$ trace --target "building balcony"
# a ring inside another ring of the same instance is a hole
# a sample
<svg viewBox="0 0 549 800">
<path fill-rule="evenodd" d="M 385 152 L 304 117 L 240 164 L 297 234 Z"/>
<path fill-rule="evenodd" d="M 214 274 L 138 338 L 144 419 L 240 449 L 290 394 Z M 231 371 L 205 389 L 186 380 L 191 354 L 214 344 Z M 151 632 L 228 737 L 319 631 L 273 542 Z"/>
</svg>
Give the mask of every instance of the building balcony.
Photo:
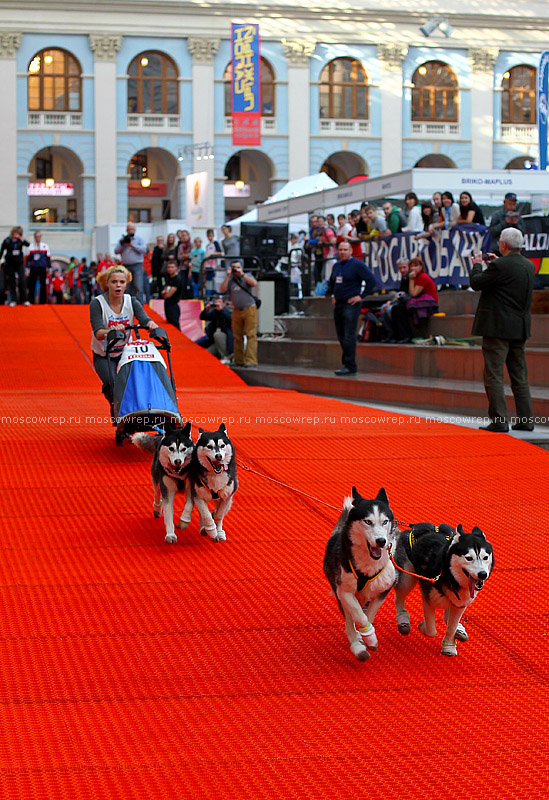
<svg viewBox="0 0 549 800">
<path fill-rule="evenodd" d="M 261 133 L 266 134 L 272 134 L 277 132 L 277 121 L 275 117 L 261 117 Z M 232 132 L 232 119 L 229 115 L 225 117 L 224 129 L 226 133 Z"/>
<path fill-rule="evenodd" d="M 412 136 L 436 139 L 459 138 L 461 132 L 459 123 L 449 122 L 411 122 L 411 132 Z"/>
<path fill-rule="evenodd" d="M 29 128 L 45 128 L 50 129 L 54 128 L 69 129 L 74 130 L 83 128 L 83 114 L 79 112 L 64 112 L 42 111 L 33 111 L 28 113 L 28 119 L 27 123 Z"/>
<path fill-rule="evenodd" d="M 370 123 L 369 120 L 335 119 L 319 119 L 319 133 L 327 135 L 360 136 L 371 133 Z"/>
<path fill-rule="evenodd" d="M 533 124 L 501 124 L 501 140 L 509 142 L 521 142 L 532 143 L 537 141 L 538 135 L 537 125 Z"/>
<path fill-rule="evenodd" d="M 127 129 L 154 130 L 176 130 L 180 129 L 180 115 L 146 114 L 128 114 L 127 119 Z"/>
</svg>

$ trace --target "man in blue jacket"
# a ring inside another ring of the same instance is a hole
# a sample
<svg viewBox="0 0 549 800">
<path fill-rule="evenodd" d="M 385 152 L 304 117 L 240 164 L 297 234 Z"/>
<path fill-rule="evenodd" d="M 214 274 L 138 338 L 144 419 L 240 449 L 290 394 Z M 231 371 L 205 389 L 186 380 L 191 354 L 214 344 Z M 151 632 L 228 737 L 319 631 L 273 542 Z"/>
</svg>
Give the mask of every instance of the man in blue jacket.
<svg viewBox="0 0 549 800">
<path fill-rule="evenodd" d="M 334 372 L 337 376 L 357 374 L 356 356 L 357 326 L 361 310 L 362 300 L 377 288 L 377 282 L 373 275 L 366 267 L 363 261 L 352 256 L 352 245 L 348 242 L 341 242 L 338 247 L 339 260 L 335 262 L 328 284 L 326 295 L 332 297 L 335 328 L 342 351 L 342 367 Z"/>
</svg>

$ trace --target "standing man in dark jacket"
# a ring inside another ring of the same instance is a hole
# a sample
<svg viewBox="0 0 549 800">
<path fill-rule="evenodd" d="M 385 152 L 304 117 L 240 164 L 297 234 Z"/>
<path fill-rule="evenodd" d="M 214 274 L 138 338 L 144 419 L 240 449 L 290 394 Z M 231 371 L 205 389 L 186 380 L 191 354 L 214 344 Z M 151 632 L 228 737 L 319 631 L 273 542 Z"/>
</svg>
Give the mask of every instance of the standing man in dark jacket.
<svg viewBox="0 0 549 800">
<path fill-rule="evenodd" d="M 5 260 L 4 264 L 5 276 L 7 280 L 7 287 L 10 293 L 10 306 L 14 307 L 17 305 L 16 276 L 18 279 L 19 299 L 19 303 L 23 305 L 29 306 L 30 304 L 27 298 L 27 288 L 25 272 L 25 265 L 23 253 L 23 247 L 29 247 L 29 243 L 23 237 L 23 229 L 18 226 L 11 229 L 10 236 L 6 237 L 2 243 L 0 250 L 0 260 L 5 252 Z"/>
<path fill-rule="evenodd" d="M 481 253 L 473 255 L 473 266 L 470 279 L 470 286 L 481 293 L 472 331 L 474 335 L 482 335 L 482 347 L 485 365 L 484 372 L 484 384 L 489 403 L 488 411 L 491 423 L 483 429 L 498 432 L 505 432 L 509 430 L 504 392 L 504 364 L 507 368 L 515 401 L 517 420 L 511 427 L 515 430 L 530 431 L 534 430 L 532 401 L 529 388 L 525 352 L 525 340 L 531 336 L 531 322 L 530 307 L 532 302 L 535 271 L 533 263 L 521 255 L 523 236 L 520 230 L 511 227 L 503 230 L 499 239 L 500 258 L 495 258 L 484 271 Z"/>
<path fill-rule="evenodd" d="M 377 286 L 377 282 L 373 275 L 366 267 L 363 261 L 352 256 L 352 247 L 350 243 L 344 241 L 339 244 L 338 249 L 339 260 L 335 262 L 328 284 L 326 295 L 332 297 L 335 328 L 342 351 L 342 367 L 334 372 L 337 376 L 357 374 L 356 356 L 357 327 L 363 298 L 374 291 Z M 363 282 L 365 286 L 361 293 Z"/>
<path fill-rule="evenodd" d="M 26 258 L 26 265 L 29 269 L 28 292 L 31 303 L 34 303 L 36 288 L 36 283 L 38 280 L 40 285 L 39 296 L 39 304 L 46 304 L 47 299 L 46 278 L 51 268 L 51 264 L 50 251 L 48 245 L 41 240 L 41 233 L 38 229 L 34 234 L 34 241 L 30 246 Z"/>
</svg>

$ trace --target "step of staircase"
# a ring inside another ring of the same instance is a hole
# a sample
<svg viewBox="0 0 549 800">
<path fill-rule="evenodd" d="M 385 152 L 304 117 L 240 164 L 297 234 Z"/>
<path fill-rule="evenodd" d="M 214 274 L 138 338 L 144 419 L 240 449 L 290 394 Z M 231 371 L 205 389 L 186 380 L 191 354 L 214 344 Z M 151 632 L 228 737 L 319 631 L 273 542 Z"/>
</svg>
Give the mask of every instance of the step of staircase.
<svg viewBox="0 0 549 800">
<path fill-rule="evenodd" d="M 480 347 L 445 346 L 441 347 L 388 344 L 359 344 L 357 346 L 357 364 L 359 373 L 366 374 L 370 373 L 397 376 L 403 379 L 408 377 L 477 382 L 483 384 L 483 357 Z M 341 366 L 341 349 L 337 341 L 329 340 L 283 338 L 279 339 L 260 339 L 258 353 L 260 364 L 283 368 L 290 367 L 306 370 L 335 370 Z M 527 360 L 530 386 L 549 387 L 549 348 L 540 348 L 527 349 Z"/>
<path fill-rule="evenodd" d="M 343 377 L 335 376 L 333 370 L 261 364 L 256 370 L 234 368 L 248 385 L 261 386 L 294 390 L 306 393 L 376 404 L 426 409 L 433 411 L 470 415 L 473 423 L 483 424 L 486 415 L 487 401 L 482 381 L 461 380 L 389 374 L 382 372 L 360 372 L 353 376 Z M 549 440 L 549 389 L 545 387 L 531 387 L 534 412 L 537 425 L 546 426 Z M 515 413 L 511 390 L 507 385 L 506 396 L 510 414 Z"/>
<path fill-rule="evenodd" d="M 439 293 L 439 311 L 443 312 L 448 315 L 474 315 L 479 301 L 480 293 L 467 290 L 443 290 Z M 331 316 L 331 298 L 319 297 L 305 297 L 300 299 L 296 298 L 291 298 L 291 305 L 297 312 L 302 312 L 307 316 Z M 543 314 L 549 314 L 549 289 L 534 291 L 532 307 L 532 315 Z M 372 295 L 377 299 L 387 299 L 387 295 Z"/>
<path fill-rule="evenodd" d="M 276 318 L 284 328 L 289 338 L 297 340 L 317 339 L 322 340 L 336 340 L 333 316 L 282 316 Z M 430 323 L 430 333 L 434 335 L 441 335 L 447 338 L 464 338 L 471 337 L 471 332 L 474 316 L 470 315 L 447 315 L 442 317 L 436 316 L 432 317 Z M 532 316 L 532 336 L 528 341 L 528 347 L 549 347 L 549 316 Z"/>
</svg>

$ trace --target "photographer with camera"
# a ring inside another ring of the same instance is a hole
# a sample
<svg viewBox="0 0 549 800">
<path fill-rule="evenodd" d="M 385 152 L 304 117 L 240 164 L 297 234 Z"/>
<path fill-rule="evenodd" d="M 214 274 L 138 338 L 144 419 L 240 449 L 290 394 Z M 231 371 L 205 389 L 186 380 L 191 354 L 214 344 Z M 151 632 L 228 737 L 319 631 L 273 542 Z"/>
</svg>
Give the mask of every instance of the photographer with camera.
<svg viewBox="0 0 549 800">
<path fill-rule="evenodd" d="M 234 338 L 234 366 L 257 368 L 257 328 L 258 324 L 256 300 L 250 289 L 257 286 L 257 280 L 250 274 L 244 273 L 241 261 L 233 259 L 224 280 L 219 289 L 220 293 L 229 292 L 231 302 L 233 306 L 232 321 L 232 330 Z M 244 334 L 247 340 L 246 347 L 244 350 Z"/>
<path fill-rule="evenodd" d="M 143 262 L 144 256 L 147 251 L 147 246 L 143 239 L 135 233 L 135 226 L 133 222 L 128 222 L 125 235 L 121 237 L 119 243 L 115 249 L 115 253 L 120 255 L 121 264 L 127 268 L 132 275 L 132 280 L 128 288 L 128 293 L 136 296 L 139 301 L 143 303 L 143 283 L 144 279 L 143 270 Z"/>
<path fill-rule="evenodd" d="M 224 363 L 228 363 L 233 349 L 233 338 L 231 320 L 231 311 L 226 305 L 222 297 L 216 297 L 208 301 L 200 315 L 200 319 L 206 322 L 204 341 L 199 342 L 202 346 Z"/>
</svg>

